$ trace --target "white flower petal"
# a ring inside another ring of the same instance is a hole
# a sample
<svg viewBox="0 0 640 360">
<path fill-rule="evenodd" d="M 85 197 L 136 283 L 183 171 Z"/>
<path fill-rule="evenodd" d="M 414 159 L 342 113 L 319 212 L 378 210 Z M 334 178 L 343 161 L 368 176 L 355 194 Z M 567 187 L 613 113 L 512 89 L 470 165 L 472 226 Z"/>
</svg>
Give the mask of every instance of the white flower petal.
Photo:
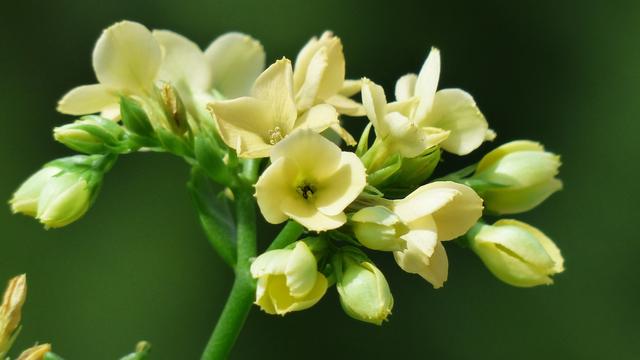
<svg viewBox="0 0 640 360">
<path fill-rule="evenodd" d="M 159 45 L 148 29 L 139 23 L 123 21 L 117 23 L 106 29 L 96 43 L 93 53 L 93 65 L 96 76 L 100 83 L 112 88 L 125 92 L 137 93 L 148 90 L 152 87 L 161 63 L 161 50 Z"/>
<path fill-rule="evenodd" d="M 343 151 L 341 163 L 339 169 L 332 174 L 327 174 L 327 178 L 321 181 L 316 193 L 315 204 L 318 209 L 325 214 L 330 215 L 337 215 L 343 212 L 345 208 L 359 196 L 366 184 L 366 169 L 358 157 L 353 153 Z"/>
<path fill-rule="evenodd" d="M 293 161 L 304 176 L 316 180 L 322 179 L 334 173 L 341 166 L 342 153 L 339 147 L 324 137 L 309 129 L 300 129 L 295 131 L 280 142 L 271 150 L 271 161 L 275 162 L 280 158 L 285 157 Z"/>
<path fill-rule="evenodd" d="M 170 83 L 178 88 L 182 92 L 186 89 L 196 92 L 202 92 L 209 89 L 211 76 L 208 64 L 204 54 L 198 46 L 190 40 L 183 36 L 171 31 L 163 30 L 154 30 L 152 34 L 156 39 L 160 45 L 163 51 L 163 59 L 159 70 L 158 79 Z"/>
<path fill-rule="evenodd" d="M 335 95 L 330 97 L 325 100 L 326 103 L 331 105 L 341 114 L 355 117 L 367 115 L 363 105 L 349 98 L 342 95 Z"/>
<path fill-rule="evenodd" d="M 384 138 L 389 135 L 389 128 L 385 121 L 387 101 L 385 96 L 384 89 L 380 86 L 367 79 L 365 77 L 362 81 L 362 100 L 367 116 L 373 125 L 378 136 L 379 137 Z"/>
<path fill-rule="evenodd" d="M 235 32 L 231 32 L 220 36 L 211 43 L 205 52 L 211 71 L 211 85 L 220 92 L 227 98 L 233 98 L 249 95 L 253 83 L 265 67 L 265 53 L 261 44 L 256 40 L 247 35 Z"/>
<path fill-rule="evenodd" d="M 296 129 L 310 129 L 318 133 L 323 131 L 335 124 L 339 124 L 338 115 L 335 108 L 326 104 L 321 104 L 312 107 L 300 116 L 297 120 L 295 126 Z"/>
<path fill-rule="evenodd" d="M 291 295 L 296 298 L 303 297 L 313 290 L 317 277 L 317 265 L 315 257 L 307 245 L 302 241 L 298 241 L 289 258 L 285 273 L 287 280 L 287 286 Z"/>
<path fill-rule="evenodd" d="M 433 103 L 433 107 L 421 124 L 429 126 L 440 128 L 451 132 L 448 138 L 442 142 L 441 147 L 447 151 L 459 155 L 465 155 L 471 152 L 477 148 L 485 141 L 488 129 L 488 124 L 484 117 L 476 105 L 471 95 L 459 89 L 445 89 L 437 92 Z"/>
<path fill-rule="evenodd" d="M 395 93 L 396 101 L 402 101 L 407 100 L 415 96 L 415 91 L 417 79 L 417 75 L 413 73 L 409 73 L 399 78 L 396 83 L 395 88 Z"/>
<path fill-rule="evenodd" d="M 436 48 L 432 48 L 420 71 L 416 80 L 415 95 L 420 98 L 420 102 L 415 114 L 415 118 L 418 122 L 426 117 L 432 106 L 440 76 L 440 51 Z"/>
<path fill-rule="evenodd" d="M 298 170 L 292 162 L 286 158 L 281 158 L 276 160 L 262 173 L 255 186 L 256 190 L 256 197 L 259 208 L 264 217 L 269 223 L 276 224 L 286 221 L 289 217 L 282 210 L 282 203 L 284 199 L 291 199 L 298 198 L 294 183 Z"/>
<path fill-rule="evenodd" d="M 58 103 L 57 110 L 62 113 L 72 115 L 82 115 L 96 113 L 106 109 L 119 102 L 117 95 L 111 91 L 105 86 L 101 84 L 94 84 L 76 87 L 63 96 L 63 97 Z"/>
<path fill-rule="evenodd" d="M 252 89 L 252 96 L 267 103 L 274 120 L 274 125 L 279 126 L 286 134 L 293 128 L 297 115 L 297 111 L 293 96 L 292 73 L 291 63 L 288 59 L 284 58 L 277 61 L 266 69 L 256 80 Z"/>
</svg>

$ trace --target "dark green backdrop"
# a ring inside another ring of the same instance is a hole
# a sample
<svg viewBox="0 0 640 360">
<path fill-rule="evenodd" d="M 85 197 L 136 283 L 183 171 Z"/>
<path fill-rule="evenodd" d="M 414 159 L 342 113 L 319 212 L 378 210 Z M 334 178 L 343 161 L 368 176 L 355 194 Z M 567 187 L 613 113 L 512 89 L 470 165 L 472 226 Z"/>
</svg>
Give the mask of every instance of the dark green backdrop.
<svg viewBox="0 0 640 360">
<path fill-rule="evenodd" d="M 349 2 L 345 0 L 303 1 L 22 1 L 4 2 L 0 15 L 0 118 L 0 199 L 8 200 L 13 190 L 45 161 L 71 153 L 52 139 L 50 129 L 72 119 L 54 112 L 56 100 L 73 86 L 94 82 L 90 60 L 92 46 L 103 28 L 120 19 L 138 20 L 151 28 L 175 29 L 205 47 L 214 36 L 233 29 L 250 33 L 264 43 L 270 61 L 282 56 L 293 57 L 310 36 L 330 28 L 343 38 L 350 77 L 368 76 L 390 89 L 397 76 L 418 69 L 432 44 L 441 47 L 443 57 L 442 86 L 463 88 L 472 93 L 502 142 L 519 138 L 537 139 L 564 158 L 561 173 L 566 189 L 532 212 L 518 217 L 544 229 L 562 247 L 567 269 L 552 286 L 518 290 L 496 281 L 472 254 L 450 245 L 450 278 L 445 288 L 435 291 L 422 279 L 401 272 L 387 255 L 374 258 L 388 277 L 397 303 L 390 321 L 381 327 L 355 322 L 342 313 L 334 289 L 313 309 L 279 318 L 253 310 L 232 358 L 324 359 L 365 358 L 496 359 L 640 359 L 640 283 L 638 279 L 638 162 L 640 123 L 640 2 L 504 2 L 487 4 L 477 1 L 406 2 L 402 0 Z M 69 359 L 113 359 L 129 350 L 137 340 L 146 339 L 153 343 L 153 359 L 196 359 L 208 337 L 230 285 L 231 273 L 212 252 L 198 225 L 184 186 L 189 170 L 177 159 L 157 154 L 138 154 L 122 158 L 107 178 L 100 199 L 84 219 L 64 229 L 47 231 L 29 217 L 11 216 L 8 207 L 0 208 L 0 281 L 25 271 L 29 277 L 29 297 L 18 347 L 25 347 L 37 340 L 52 342 L 56 351 Z M 447 166 L 462 164 L 448 156 Z M 272 230 L 262 231 L 266 241 Z"/>
</svg>

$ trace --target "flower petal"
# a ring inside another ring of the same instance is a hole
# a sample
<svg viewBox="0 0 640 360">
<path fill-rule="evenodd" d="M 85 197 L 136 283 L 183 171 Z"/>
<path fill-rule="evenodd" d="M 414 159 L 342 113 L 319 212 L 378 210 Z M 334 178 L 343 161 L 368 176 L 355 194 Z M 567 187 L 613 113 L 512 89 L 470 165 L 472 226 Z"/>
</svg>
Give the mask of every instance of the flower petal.
<svg viewBox="0 0 640 360">
<path fill-rule="evenodd" d="M 345 208 L 359 196 L 366 184 L 366 169 L 358 157 L 353 153 L 343 151 L 340 168 L 338 170 L 321 181 L 316 192 L 315 203 L 316 207 L 322 212 L 327 215 L 337 215 L 343 212 Z"/>
<path fill-rule="evenodd" d="M 355 117 L 367 115 L 363 105 L 349 98 L 342 95 L 335 95 L 330 97 L 325 100 L 326 103 L 331 105 L 341 114 Z"/>
<path fill-rule="evenodd" d="M 346 223 L 346 216 L 343 212 L 332 216 L 324 214 L 317 209 L 311 202 L 305 200 L 301 197 L 296 198 L 287 198 L 281 200 L 281 209 L 287 216 L 296 221 L 310 230 L 315 231 L 325 231 L 335 229 Z"/>
<path fill-rule="evenodd" d="M 220 36 L 213 41 L 205 51 L 205 56 L 211 70 L 211 85 L 220 92 L 227 98 L 233 98 L 249 95 L 254 82 L 265 67 L 265 52 L 260 42 L 247 35 L 236 32 L 231 32 Z"/>
<path fill-rule="evenodd" d="M 298 129 L 277 144 L 271 151 L 271 161 L 274 162 L 283 157 L 285 157 L 293 161 L 304 176 L 315 181 L 322 179 L 333 174 L 341 166 L 342 152 L 338 146 L 312 130 L 308 129 Z"/>
<path fill-rule="evenodd" d="M 373 125 L 378 136 L 378 137 L 385 138 L 388 136 L 390 131 L 388 126 L 385 121 L 387 102 L 383 88 L 368 79 L 364 78 L 362 80 L 362 100 L 367 116 Z"/>
<path fill-rule="evenodd" d="M 339 124 L 338 115 L 335 108 L 326 104 L 321 104 L 312 107 L 300 116 L 296 121 L 295 128 L 306 129 L 310 129 L 318 133 L 323 131 L 335 124 Z"/>
<path fill-rule="evenodd" d="M 430 259 L 430 264 L 426 267 L 422 268 L 418 274 L 430 283 L 432 284 L 435 289 L 442 287 L 448 278 L 448 258 L 445 249 L 441 242 L 438 242 Z"/>
<path fill-rule="evenodd" d="M 484 117 L 476 105 L 471 95 L 459 89 L 445 89 L 437 92 L 434 100 L 432 109 L 421 124 L 435 127 L 451 131 L 450 136 L 440 145 L 444 150 L 459 155 L 465 155 L 471 152 L 480 146 L 484 140 L 485 141 L 488 129 L 488 124 Z"/>
<path fill-rule="evenodd" d="M 341 88 L 338 93 L 340 95 L 347 97 L 351 97 L 360 92 L 361 90 L 362 84 L 362 80 L 352 80 L 346 79 L 343 83 Z"/>
<path fill-rule="evenodd" d="M 101 84 L 94 84 L 76 87 L 63 96 L 63 98 L 58 102 L 57 111 L 65 114 L 74 115 L 82 115 L 100 112 L 119 102 L 117 95 Z"/>
<path fill-rule="evenodd" d="M 278 249 L 274 250 L 268 251 L 258 256 L 251 264 L 250 271 L 253 278 L 259 278 L 271 275 L 281 275 L 285 274 L 287 266 L 292 250 L 288 249 Z"/>
<path fill-rule="evenodd" d="M 294 81 L 295 89 L 299 90 L 306 86 L 306 82 L 311 81 L 318 84 L 315 97 L 321 101 L 339 92 L 343 86 L 345 75 L 345 62 L 341 40 L 328 31 L 325 31 L 319 39 L 315 37 L 310 40 L 301 50 L 296 58 L 295 65 Z M 311 66 L 315 61 L 317 66 Z"/>
<path fill-rule="evenodd" d="M 123 21 L 115 24 L 105 30 L 97 41 L 93 53 L 93 67 L 99 82 L 111 88 L 126 92 L 137 93 L 148 90 L 152 87 L 161 63 L 162 56 L 160 46 L 147 28 L 137 22 Z"/>
<path fill-rule="evenodd" d="M 292 296 L 297 298 L 306 296 L 308 293 L 312 291 L 316 283 L 317 275 L 317 265 L 315 257 L 307 245 L 303 241 L 299 241 L 291 253 L 288 264 L 287 263 L 285 274 L 287 279 L 286 282 L 289 292 Z"/>
<path fill-rule="evenodd" d="M 295 97 L 298 111 L 304 111 L 315 104 L 321 87 L 322 86 L 323 76 L 328 66 L 328 57 L 326 48 L 320 48 L 314 55 L 308 65 L 308 67 L 305 72 L 306 74 L 304 81 L 299 88 L 296 88 L 296 93 Z M 299 69 L 297 65 L 295 69 Z"/>
<path fill-rule="evenodd" d="M 415 114 L 415 118 L 418 122 L 425 118 L 431 109 L 435 96 L 440 74 L 440 51 L 436 48 L 432 48 L 420 71 L 416 80 L 415 95 L 420 98 L 420 102 Z"/>
<path fill-rule="evenodd" d="M 543 247 L 547 254 L 550 256 L 554 263 L 552 273 L 560 273 L 564 271 L 564 259 L 561 254 L 560 250 L 554 242 L 540 230 L 526 223 L 511 219 L 502 219 L 493 224 L 494 226 L 509 225 L 522 228 L 534 236 Z"/>
<path fill-rule="evenodd" d="M 295 103 L 293 99 L 292 74 L 291 62 L 288 59 L 284 58 L 277 61 L 266 69 L 255 81 L 252 91 L 252 96 L 258 99 L 263 100 L 268 104 L 274 125 L 279 126 L 285 133 L 289 133 L 293 127 L 297 116 L 297 111 Z"/>
<path fill-rule="evenodd" d="M 449 132 L 445 130 L 433 127 L 422 127 L 412 122 L 405 116 L 397 112 L 391 112 L 386 115 L 385 122 L 389 128 L 389 136 L 382 139 L 387 143 L 389 147 L 399 152 L 403 157 L 412 158 L 424 153 L 428 149 L 442 142 L 449 136 Z"/>
<path fill-rule="evenodd" d="M 562 182 L 557 179 L 553 178 L 549 180 L 532 186 L 513 189 L 496 189 L 485 191 L 483 196 L 487 210 L 497 214 L 512 214 L 525 212 L 534 208 L 540 204 L 555 192 L 561 190 L 563 186 Z"/>
<path fill-rule="evenodd" d="M 396 101 L 402 101 L 407 100 L 415 96 L 415 91 L 417 79 L 417 75 L 413 73 L 409 73 L 399 78 L 396 83 L 395 88 L 395 93 Z"/>
<path fill-rule="evenodd" d="M 231 100 L 214 102 L 207 106 L 213 115 L 221 136 L 225 143 L 232 148 L 236 149 L 239 157 L 265 157 L 269 156 L 269 149 L 273 146 L 269 142 L 269 131 L 273 131 L 276 125 L 274 124 L 267 104 L 263 101 L 247 97 L 242 97 Z"/>
<path fill-rule="evenodd" d="M 268 290 L 272 300 L 276 313 L 280 315 L 284 315 L 290 312 L 304 310 L 309 308 L 316 304 L 324 295 L 328 287 L 328 282 L 322 273 L 317 273 L 317 279 L 311 291 L 306 296 L 297 298 L 291 296 L 287 293 L 288 289 L 283 278 L 278 278 L 274 281 L 272 280 Z"/>
<path fill-rule="evenodd" d="M 163 59 L 159 70 L 158 79 L 164 81 L 169 82 L 183 92 L 187 90 L 198 92 L 202 92 L 209 89 L 211 76 L 208 64 L 203 52 L 195 43 L 183 36 L 171 31 L 163 30 L 154 30 L 152 34 L 160 45 L 163 51 Z"/>
<path fill-rule="evenodd" d="M 261 175 L 255 186 L 256 190 L 256 197 L 259 208 L 264 217 L 269 223 L 276 224 L 286 221 L 289 216 L 282 211 L 282 205 L 283 199 L 287 199 L 297 197 L 294 182 L 297 176 L 297 169 L 293 163 L 287 158 L 280 158 L 272 163 Z"/>
<path fill-rule="evenodd" d="M 544 152 L 544 147 L 540 143 L 532 141 L 526 140 L 517 140 L 502 145 L 491 151 L 484 156 L 478 164 L 476 168 L 476 172 L 480 172 L 493 164 L 498 160 L 502 158 L 508 154 L 518 151 L 531 151 Z"/>
</svg>

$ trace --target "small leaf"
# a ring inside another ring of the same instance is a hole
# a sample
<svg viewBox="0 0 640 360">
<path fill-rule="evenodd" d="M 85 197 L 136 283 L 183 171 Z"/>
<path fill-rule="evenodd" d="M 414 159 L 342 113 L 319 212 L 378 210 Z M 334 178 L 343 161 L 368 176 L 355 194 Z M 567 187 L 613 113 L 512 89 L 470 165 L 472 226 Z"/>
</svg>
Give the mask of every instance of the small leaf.
<svg viewBox="0 0 640 360">
<path fill-rule="evenodd" d="M 146 137 L 152 137 L 154 130 L 145 111 L 143 109 L 135 100 L 125 97 L 120 97 L 120 111 L 123 123 L 127 129 L 138 135 Z"/>
</svg>

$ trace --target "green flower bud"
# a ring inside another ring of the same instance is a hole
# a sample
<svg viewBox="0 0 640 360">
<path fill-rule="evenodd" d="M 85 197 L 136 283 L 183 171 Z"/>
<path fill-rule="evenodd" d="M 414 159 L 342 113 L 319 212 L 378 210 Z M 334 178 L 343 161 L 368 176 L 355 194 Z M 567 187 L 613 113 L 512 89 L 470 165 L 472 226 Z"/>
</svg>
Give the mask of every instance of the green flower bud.
<svg viewBox="0 0 640 360">
<path fill-rule="evenodd" d="M 374 250 L 391 251 L 400 251 L 406 249 L 406 241 L 400 238 L 404 234 L 408 231 L 407 227 L 402 223 L 395 213 L 383 206 L 374 206 L 364 208 L 355 213 L 350 219 L 354 233 L 359 242 L 366 247 Z"/>
<path fill-rule="evenodd" d="M 60 168 L 47 166 L 41 169 L 25 181 L 14 194 L 12 198 L 9 202 L 13 213 L 21 213 L 25 215 L 34 217 L 37 215 L 38 205 L 38 201 L 43 188 L 49 180 L 62 171 Z"/>
<path fill-rule="evenodd" d="M 115 121 L 96 116 L 88 116 L 72 123 L 54 129 L 54 138 L 72 149 L 81 152 L 91 154 L 110 153 L 108 152 L 119 153 L 126 151 L 128 147 L 124 140 L 125 132 Z"/>
<path fill-rule="evenodd" d="M 25 274 L 14 277 L 9 281 L 4 294 L 2 303 L 0 306 L 0 359 L 4 359 L 7 353 L 10 349 L 20 329 L 22 307 L 26 299 L 27 287 Z"/>
<path fill-rule="evenodd" d="M 154 129 L 150 122 L 149 118 L 143 108 L 136 100 L 122 96 L 120 99 L 120 110 L 122 121 L 127 129 L 136 134 L 143 137 L 153 137 Z"/>
<path fill-rule="evenodd" d="M 48 228 L 58 228 L 70 224 L 85 214 L 89 207 L 92 193 L 85 178 L 81 174 L 72 172 L 65 172 L 50 179 L 42 189 L 39 199 L 36 218 Z"/>
<path fill-rule="evenodd" d="M 471 248 L 481 259 L 485 265 L 497 278 L 510 285 L 521 287 L 529 287 L 554 283 L 550 276 L 564 271 L 564 260 L 559 249 L 552 240 L 536 228 L 520 221 L 504 219 L 498 221 L 491 226 L 478 224 L 467 235 Z"/>
<path fill-rule="evenodd" d="M 393 298 L 386 280 L 381 271 L 371 263 L 367 261 L 358 261 L 347 256 L 342 267 L 342 274 L 338 273 L 337 289 L 339 293 L 341 305 L 346 313 L 355 319 L 366 322 L 381 325 L 390 313 L 393 306 Z"/>
<path fill-rule="evenodd" d="M 544 150 L 543 146 L 538 143 L 522 140 L 508 143 L 501 146 L 488 153 L 478 164 L 475 173 L 470 179 L 470 185 L 479 192 L 484 200 L 486 209 L 497 214 L 510 214 L 528 211 L 541 203 L 552 194 L 562 188 L 562 182 L 555 178 L 561 165 L 559 156 Z"/>
</svg>

